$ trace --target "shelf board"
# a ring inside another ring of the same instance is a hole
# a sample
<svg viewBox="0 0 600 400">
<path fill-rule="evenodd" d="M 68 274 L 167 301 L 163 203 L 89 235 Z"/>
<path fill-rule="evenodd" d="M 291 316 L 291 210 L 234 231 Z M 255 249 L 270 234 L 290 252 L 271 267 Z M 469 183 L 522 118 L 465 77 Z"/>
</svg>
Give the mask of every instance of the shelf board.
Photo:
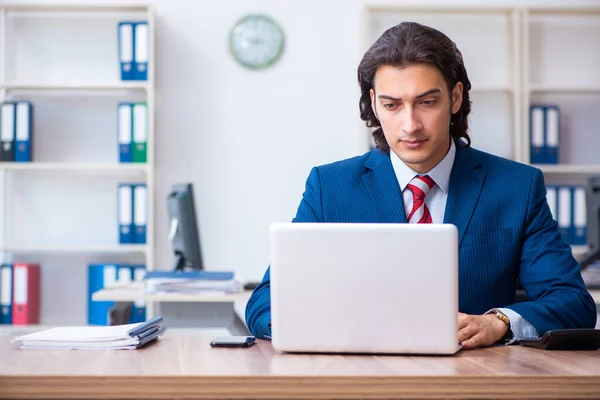
<svg viewBox="0 0 600 400">
<path fill-rule="evenodd" d="M 416 4 L 385 4 L 379 5 L 375 4 L 366 6 L 367 11 L 371 13 L 399 14 L 416 13 L 422 13 L 427 14 L 431 13 L 436 14 L 445 14 L 449 15 L 458 14 L 489 15 L 507 15 L 512 11 L 512 7 L 492 6 L 487 6 L 481 7 L 464 5 L 440 6 Z"/>
<path fill-rule="evenodd" d="M 0 7 L 8 12 L 84 12 L 88 13 L 95 12 L 147 12 L 150 7 L 143 5 L 128 4 L 110 5 L 91 5 L 75 4 L 71 5 L 67 4 L 58 4 L 54 5 L 40 4 L 7 4 Z"/>
<path fill-rule="evenodd" d="M 129 244 L 127 245 L 100 245 L 96 246 L 92 245 L 70 246 L 48 246 L 42 245 L 38 246 L 34 245 L 9 245 L 0 247 L 0 249 L 3 252 L 26 254 L 61 253 L 83 254 L 87 253 L 118 254 L 146 253 L 148 249 L 148 246 L 144 244 Z"/>
<path fill-rule="evenodd" d="M 469 92 L 472 93 L 509 93 L 513 92 L 513 88 L 504 86 L 489 86 L 483 85 L 485 86 L 473 86 Z"/>
<path fill-rule="evenodd" d="M 569 7 L 569 5 L 564 6 L 556 7 L 532 7 L 527 10 L 531 18 L 548 16 L 552 16 L 569 17 L 574 16 L 595 17 L 600 16 L 600 9 L 596 7 L 597 8 L 581 7 Z"/>
<path fill-rule="evenodd" d="M 125 163 L 121 164 L 113 163 L 71 163 L 49 162 L 0 162 L 0 170 L 11 171 L 47 171 L 70 172 L 75 172 L 116 173 L 124 173 L 128 174 L 135 173 L 147 173 L 149 169 L 148 164 L 136 163 Z"/>
<path fill-rule="evenodd" d="M 600 93 L 600 85 L 589 85 L 583 86 L 579 85 L 575 86 L 565 85 L 530 85 L 528 89 L 530 93 Z"/>
<path fill-rule="evenodd" d="M 63 91 L 71 92 L 76 91 L 125 91 L 140 90 L 147 91 L 149 86 L 147 81 L 122 81 L 124 82 L 101 83 L 77 83 L 55 84 L 33 83 L 8 83 L 0 84 L 0 89 L 11 91 L 42 92 Z"/>
<path fill-rule="evenodd" d="M 600 173 L 600 165 L 594 164 L 587 165 L 567 164 L 532 164 L 534 167 L 539 168 L 542 172 L 546 173 L 561 174 L 593 174 Z"/>
</svg>

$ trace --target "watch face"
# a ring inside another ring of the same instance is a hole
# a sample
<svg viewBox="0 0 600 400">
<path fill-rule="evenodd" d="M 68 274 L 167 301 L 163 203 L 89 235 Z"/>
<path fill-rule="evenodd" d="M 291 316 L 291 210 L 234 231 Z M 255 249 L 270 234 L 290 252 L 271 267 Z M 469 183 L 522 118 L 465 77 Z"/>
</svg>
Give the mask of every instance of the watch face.
<svg viewBox="0 0 600 400">
<path fill-rule="evenodd" d="M 283 50 L 284 40 L 284 36 L 282 31 L 275 21 L 265 15 L 247 15 L 237 22 L 231 31 L 229 43 L 231 52 L 237 61 L 242 65 L 248 68 L 257 69 L 268 67 L 278 60 Z"/>
</svg>

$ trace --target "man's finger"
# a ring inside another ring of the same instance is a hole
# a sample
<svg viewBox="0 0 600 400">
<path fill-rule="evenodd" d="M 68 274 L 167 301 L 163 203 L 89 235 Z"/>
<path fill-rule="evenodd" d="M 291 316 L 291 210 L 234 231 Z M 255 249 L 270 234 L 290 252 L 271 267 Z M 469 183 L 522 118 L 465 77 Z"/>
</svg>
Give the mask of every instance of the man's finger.
<svg viewBox="0 0 600 400">
<path fill-rule="evenodd" d="M 480 332 L 477 325 L 473 324 L 471 324 L 459 330 L 458 335 L 458 342 L 461 343 L 464 341 L 469 339 Z"/>
<path fill-rule="evenodd" d="M 481 343 L 483 339 L 484 335 L 481 331 L 479 333 L 473 336 L 469 339 L 462 342 L 461 343 L 464 348 L 469 349 L 475 348 L 479 346 Z"/>
<path fill-rule="evenodd" d="M 469 323 L 470 316 L 467 314 L 462 313 L 458 313 L 458 329 L 459 331 L 468 325 Z"/>
</svg>

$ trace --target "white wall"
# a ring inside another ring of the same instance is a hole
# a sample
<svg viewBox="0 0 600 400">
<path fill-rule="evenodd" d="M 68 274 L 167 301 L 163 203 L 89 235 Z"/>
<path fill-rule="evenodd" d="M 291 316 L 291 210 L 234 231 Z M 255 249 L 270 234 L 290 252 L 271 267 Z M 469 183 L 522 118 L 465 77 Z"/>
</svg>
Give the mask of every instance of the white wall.
<svg viewBox="0 0 600 400">
<path fill-rule="evenodd" d="M 159 268 L 169 268 L 171 263 L 164 198 L 171 183 L 188 181 L 194 182 L 202 246 L 207 269 L 233 269 L 246 278 L 260 279 L 268 263 L 268 226 L 274 221 L 290 221 L 294 216 L 311 166 L 359 154 L 365 151 L 366 143 L 358 111 L 358 88 L 356 80 L 356 68 L 365 49 L 361 44 L 361 13 L 368 2 L 364 0 L 304 0 L 300 1 L 258 0 L 250 2 L 242 0 L 202 1 L 156 0 L 157 22 L 157 190 L 155 194 L 157 205 L 155 240 L 157 251 L 156 263 Z M 237 65 L 229 53 L 227 43 L 229 28 L 246 12 L 263 12 L 272 16 L 281 24 L 286 36 L 286 50 L 280 62 L 266 72 L 250 72 Z M 566 5 L 566 1 L 533 0 L 527 1 L 397 1 L 381 1 L 376 4 L 461 4 L 498 6 L 511 5 Z M 598 0 L 570 0 L 567 5 L 598 6 Z M 88 3 L 106 4 L 120 2 L 96 0 Z M 9 4 L 27 2 L 18 0 L 5 0 Z M 144 1 L 129 0 L 128 3 L 148 3 Z M 56 3 L 39 0 L 35 3 Z"/>
<path fill-rule="evenodd" d="M 309 170 L 313 165 L 355 155 L 365 145 L 358 140 L 359 121 L 357 89 L 355 73 L 359 55 L 356 48 L 359 38 L 357 5 L 345 5 L 343 13 L 338 2 L 307 2 L 257 1 L 252 8 L 243 1 L 220 3 L 199 2 L 188 8 L 181 2 L 157 2 L 158 26 L 157 50 L 161 56 L 158 67 L 158 141 L 157 172 L 158 200 L 165 196 L 168 184 L 178 180 L 190 180 L 195 183 L 201 238 L 207 268 L 232 269 L 249 278 L 260 279 L 268 263 L 268 225 L 275 221 L 289 221 L 295 214 Z M 280 23 L 286 34 L 286 51 L 280 62 L 267 72 L 249 72 L 238 66 L 228 52 L 227 37 L 229 29 L 244 12 L 265 11 Z M 165 218 L 159 219 L 156 241 L 164 241 L 156 263 L 170 263 L 170 255 L 164 239 L 167 227 Z"/>
</svg>

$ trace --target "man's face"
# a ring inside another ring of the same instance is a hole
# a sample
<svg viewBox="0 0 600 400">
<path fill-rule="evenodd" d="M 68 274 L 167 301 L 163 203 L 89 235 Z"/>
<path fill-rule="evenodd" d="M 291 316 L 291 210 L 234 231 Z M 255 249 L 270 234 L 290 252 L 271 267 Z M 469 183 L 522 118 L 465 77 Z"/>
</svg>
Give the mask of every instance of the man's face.
<svg viewBox="0 0 600 400">
<path fill-rule="evenodd" d="M 371 91 L 371 102 L 374 111 L 379 120 L 389 147 L 402 161 L 418 173 L 427 173 L 445 157 L 450 146 L 450 135 L 449 130 L 451 113 L 456 113 L 460 108 L 462 101 L 462 83 L 457 83 L 450 95 L 442 74 L 435 68 L 422 64 L 415 64 L 405 68 L 383 65 L 376 71 L 374 82 L 374 87 Z"/>
</svg>

